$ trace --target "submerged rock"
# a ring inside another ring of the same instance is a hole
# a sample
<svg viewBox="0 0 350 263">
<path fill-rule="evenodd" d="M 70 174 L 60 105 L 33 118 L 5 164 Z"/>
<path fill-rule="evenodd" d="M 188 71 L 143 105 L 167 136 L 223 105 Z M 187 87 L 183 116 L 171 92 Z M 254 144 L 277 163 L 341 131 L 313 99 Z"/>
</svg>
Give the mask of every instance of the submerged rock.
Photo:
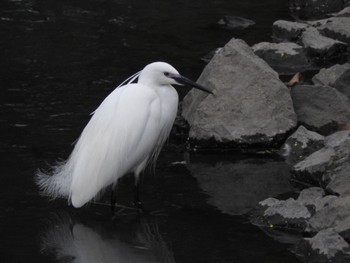
<svg viewBox="0 0 350 263">
<path fill-rule="evenodd" d="M 240 39 L 232 39 L 228 44 L 216 54 L 203 71 L 197 82 L 214 91 L 214 95 L 208 96 L 202 92 L 191 90 L 183 100 L 183 115 L 190 125 L 189 137 L 191 141 L 200 144 L 204 141 L 208 145 L 215 146 L 215 143 L 230 143 L 237 146 L 262 146 L 266 147 L 279 144 L 287 132 L 296 126 L 296 117 L 293 108 L 289 90 L 278 78 L 278 74 L 274 71 L 261 59 L 255 55 L 250 47 Z"/>
<path fill-rule="evenodd" d="M 346 123 L 350 123 L 350 104 L 347 97 L 335 89 L 328 86 L 299 85 L 292 88 L 292 95 L 295 111 L 298 117 L 298 121 L 310 129 L 319 132 L 320 134 L 327 135 L 337 130 L 339 122 Z"/>
<path fill-rule="evenodd" d="M 289 164 L 294 164 L 304 159 L 312 153 L 318 150 L 324 146 L 324 136 L 317 133 L 307 130 L 304 126 L 300 126 L 290 137 L 288 137 L 282 148 L 281 152 L 283 156 L 287 159 Z"/>
<path fill-rule="evenodd" d="M 254 53 L 264 60 L 275 70 L 280 74 L 294 74 L 298 72 L 301 72 L 312 69 L 314 68 L 310 62 L 306 55 L 305 49 L 301 46 L 295 43 L 290 42 L 276 43 L 262 42 L 253 46 Z"/>
<path fill-rule="evenodd" d="M 218 21 L 218 25 L 223 28 L 228 29 L 243 29 L 251 26 L 255 24 L 256 23 L 252 20 L 247 19 L 242 17 L 234 16 L 224 16 L 223 18 Z"/>
</svg>

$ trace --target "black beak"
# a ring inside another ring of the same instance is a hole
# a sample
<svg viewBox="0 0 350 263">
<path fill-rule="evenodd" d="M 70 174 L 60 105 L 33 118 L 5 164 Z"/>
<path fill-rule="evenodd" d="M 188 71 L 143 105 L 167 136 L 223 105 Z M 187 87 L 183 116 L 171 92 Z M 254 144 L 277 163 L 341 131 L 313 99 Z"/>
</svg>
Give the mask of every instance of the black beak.
<svg viewBox="0 0 350 263">
<path fill-rule="evenodd" d="M 203 91 L 208 93 L 212 94 L 214 93 L 210 90 L 198 84 L 187 78 L 180 75 L 175 75 L 175 74 L 170 77 L 173 78 L 175 80 L 180 84 L 188 85 Z"/>
</svg>

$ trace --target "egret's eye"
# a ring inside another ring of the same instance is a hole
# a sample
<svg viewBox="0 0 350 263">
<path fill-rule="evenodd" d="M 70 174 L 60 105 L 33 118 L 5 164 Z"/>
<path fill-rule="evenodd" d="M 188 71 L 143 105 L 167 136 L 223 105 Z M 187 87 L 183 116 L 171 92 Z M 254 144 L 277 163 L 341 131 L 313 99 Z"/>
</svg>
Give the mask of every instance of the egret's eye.
<svg viewBox="0 0 350 263">
<path fill-rule="evenodd" d="M 170 75 L 170 73 L 168 72 L 164 72 L 164 75 L 167 77 L 171 76 Z"/>
</svg>

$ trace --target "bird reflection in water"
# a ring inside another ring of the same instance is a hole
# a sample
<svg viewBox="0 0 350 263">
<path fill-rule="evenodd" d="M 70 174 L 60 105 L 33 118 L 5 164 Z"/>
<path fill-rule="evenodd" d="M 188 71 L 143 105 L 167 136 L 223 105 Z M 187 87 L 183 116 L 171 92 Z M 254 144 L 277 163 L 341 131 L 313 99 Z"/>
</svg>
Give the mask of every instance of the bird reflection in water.
<svg viewBox="0 0 350 263">
<path fill-rule="evenodd" d="M 125 263 L 142 262 L 142 263 L 155 262 L 170 263 L 175 262 L 172 251 L 170 251 L 160 233 L 156 219 L 150 217 L 144 218 L 140 218 L 137 223 L 131 225 L 129 224 L 110 229 L 110 223 L 106 228 L 102 228 L 100 223 L 94 227 L 79 223 L 75 223 L 69 215 L 56 215 L 49 228 L 41 237 L 41 248 L 43 252 L 50 255 L 54 255 L 58 262 L 73 263 L 100 263 L 121 262 Z"/>
</svg>

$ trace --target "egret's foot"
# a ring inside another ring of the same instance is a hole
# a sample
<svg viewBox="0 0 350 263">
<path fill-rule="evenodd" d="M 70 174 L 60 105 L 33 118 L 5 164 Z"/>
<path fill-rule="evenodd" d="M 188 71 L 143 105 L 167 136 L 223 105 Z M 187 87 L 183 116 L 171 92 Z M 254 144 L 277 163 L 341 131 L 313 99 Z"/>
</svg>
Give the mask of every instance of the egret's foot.
<svg viewBox="0 0 350 263">
<path fill-rule="evenodd" d="M 138 211 L 139 214 L 142 215 L 159 216 L 166 216 L 166 213 L 162 210 L 150 211 L 144 208 L 141 202 L 134 202 L 134 205 Z"/>
<path fill-rule="evenodd" d="M 148 210 L 144 208 L 141 202 L 139 201 L 135 201 L 134 204 L 135 208 L 137 209 L 139 214 L 145 215 L 149 215 L 150 214 Z"/>
</svg>

